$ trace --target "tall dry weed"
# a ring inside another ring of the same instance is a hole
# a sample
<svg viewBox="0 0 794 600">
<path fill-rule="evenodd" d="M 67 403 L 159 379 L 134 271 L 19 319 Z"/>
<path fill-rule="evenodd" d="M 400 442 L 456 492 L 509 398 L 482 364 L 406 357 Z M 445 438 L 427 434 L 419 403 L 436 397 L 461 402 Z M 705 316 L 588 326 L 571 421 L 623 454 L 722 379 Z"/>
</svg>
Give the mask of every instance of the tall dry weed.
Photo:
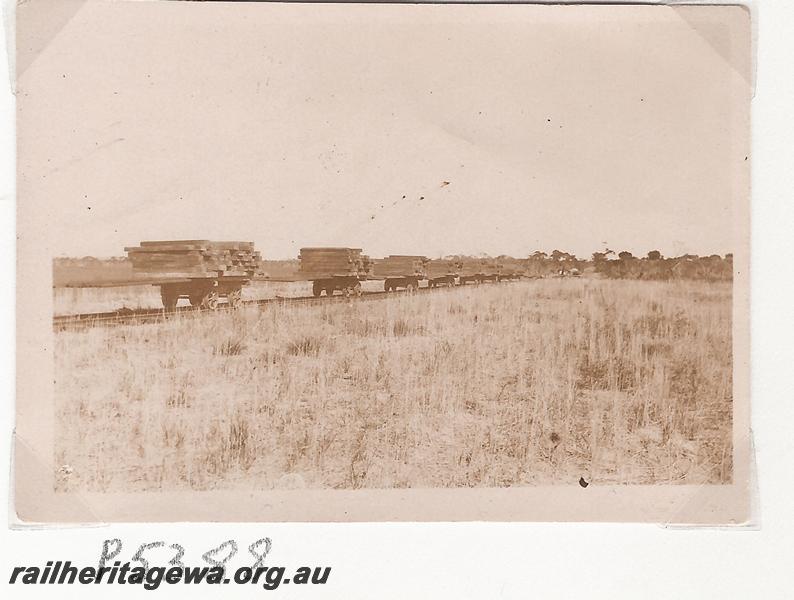
<svg viewBox="0 0 794 600">
<path fill-rule="evenodd" d="M 175 317 L 166 323 L 60 333 L 56 337 L 57 465 L 69 465 L 70 473 L 57 479 L 62 489 L 117 490 L 302 487 L 342 488 L 504 486 L 576 482 L 581 477 L 597 483 L 723 483 L 732 480 L 731 286 L 722 283 L 617 281 L 580 279 L 474 286 L 378 300 L 308 306 L 276 306 L 212 315 Z"/>
</svg>

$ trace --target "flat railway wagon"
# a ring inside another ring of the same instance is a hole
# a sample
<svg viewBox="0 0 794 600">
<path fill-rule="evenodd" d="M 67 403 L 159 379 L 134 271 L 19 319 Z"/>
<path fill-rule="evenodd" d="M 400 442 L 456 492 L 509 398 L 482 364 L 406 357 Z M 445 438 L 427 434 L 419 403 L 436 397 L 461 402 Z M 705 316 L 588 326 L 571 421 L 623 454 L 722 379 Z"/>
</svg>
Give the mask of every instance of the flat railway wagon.
<svg viewBox="0 0 794 600">
<path fill-rule="evenodd" d="M 467 260 L 463 260 L 460 272 L 459 281 L 460 286 L 469 283 L 479 284 L 485 282 L 498 282 L 500 279 L 499 275 L 500 267 L 497 261 L 490 259 L 471 259 Z"/>
<path fill-rule="evenodd" d="M 164 241 L 144 241 L 138 246 L 124 248 L 132 264 L 134 278 L 150 283 L 159 288 L 163 305 L 166 311 L 175 311 L 179 299 L 186 298 L 193 307 L 215 309 L 223 298 L 232 307 L 238 307 L 242 301 L 242 289 L 261 270 L 261 254 L 254 250 L 254 242 L 194 240 L 168 240 Z"/>
<path fill-rule="evenodd" d="M 426 265 L 428 260 L 425 256 L 405 255 L 391 255 L 374 261 L 373 278 L 384 280 L 384 291 L 389 292 L 399 289 L 405 289 L 409 291 L 413 291 L 419 288 L 420 281 L 426 278 Z"/>
<path fill-rule="evenodd" d="M 426 266 L 426 270 L 428 281 L 428 287 L 435 288 L 433 287 L 446 286 L 450 287 L 457 284 L 457 279 L 463 264 L 459 261 L 444 259 L 431 259 Z"/>
<path fill-rule="evenodd" d="M 362 254 L 361 248 L 319 247 L 301 248 L 299 256 L 300 264 L 298 273 L 302 279 L 312 281 L 312 293 L 316 298 L 325 293 L 327 297 L 333 295 L 337 291 L 341 291 L 344 296 L 361 296 L 363 292 L 361 282 L 371 277 L 373 265 L 369 256 Z"/>
<path fill-rule="evenodd" d="M 505 270 L 500 272 L 498 276 L 498 281 L 512 281 L 519 280 L 523 276 L 520 272 L 516 271 L 509 270 Z"/>
<path fill-rule="evenodd" d="M 480 259 L 466 258 L 460 261 L 459 275 L 458 280 L 458 285 L 465 285 L 468 283 L 480 283 L 482 261 Z"/>
</svg>

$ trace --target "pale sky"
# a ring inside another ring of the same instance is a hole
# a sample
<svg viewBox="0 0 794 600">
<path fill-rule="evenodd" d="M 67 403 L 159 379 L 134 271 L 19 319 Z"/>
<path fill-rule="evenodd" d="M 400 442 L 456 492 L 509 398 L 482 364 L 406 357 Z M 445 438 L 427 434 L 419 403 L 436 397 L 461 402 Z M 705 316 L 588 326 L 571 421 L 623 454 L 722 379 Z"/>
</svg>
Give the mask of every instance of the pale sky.
<svg viewBox="0 0 794 600">
<path fill-rule="evenodd" d="M 252 240 L 267 259 L 295 258 L 301 246 L 354 246 L 373 256 L 412 253 L 434 256 L 456 253 L 525 256 L 537 249 L 570 251 L 584 257 L 607 246 L 640 254 L 656 248 L 665 254 L 733 252 L 737 196 L 734 171 L 747 168 L 745 138 L 746 102 L 736 96 L 747 86 L 745 69 L 747 24 L 742 8 L 694 9 L 687 18 L 667 7 L 390 6 L 84 2 L 53 16 L 34 15 L 47 1 L 18 7 L 19 202 L 41 206 L 42 243 L 54 255 L 123 256 L 123 248 L 147 239 Z"/>
</svg>

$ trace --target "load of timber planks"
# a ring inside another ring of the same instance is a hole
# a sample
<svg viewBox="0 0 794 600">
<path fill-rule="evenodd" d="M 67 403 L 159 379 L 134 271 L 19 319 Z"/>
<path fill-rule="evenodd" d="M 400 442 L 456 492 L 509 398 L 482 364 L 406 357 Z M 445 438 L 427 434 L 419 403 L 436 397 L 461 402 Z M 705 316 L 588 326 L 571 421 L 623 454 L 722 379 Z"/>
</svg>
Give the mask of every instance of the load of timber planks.
<svg viewBox="0 0 794 600">
<path fill-rule="evenodd" d="M 317 279 L 335 277 L 349 277 L 366 278 L 372 274 L 372 261 L 369 256 L 362 254 L 362 250 L 358 248 L 301 248 L 299 257 L 300 263 L 299 274 L 306 279 Z"/>
<path fill-rule="evenodd" d="M 375 277 L 403 277 L 408 276 L 425 277 L 426 273 L 426 265 L 428 260 L 425 256 L 405 255 L 389 255 L 388 257 L 374 261 L 374 267 L 373 272 Z"/>
<path fill-rule="evenodd" d="M 251 277 L 260 272 L 262 260 L 259 252 L 254 249 L 254 242 L 194 240 L 169 240 L 167 241 L 144 241 L 138 246 L 125 248 L 132 265 L 134 275 L 138 277 L 167 278 L 206 278 L 229 277 Z"/>
</svg>

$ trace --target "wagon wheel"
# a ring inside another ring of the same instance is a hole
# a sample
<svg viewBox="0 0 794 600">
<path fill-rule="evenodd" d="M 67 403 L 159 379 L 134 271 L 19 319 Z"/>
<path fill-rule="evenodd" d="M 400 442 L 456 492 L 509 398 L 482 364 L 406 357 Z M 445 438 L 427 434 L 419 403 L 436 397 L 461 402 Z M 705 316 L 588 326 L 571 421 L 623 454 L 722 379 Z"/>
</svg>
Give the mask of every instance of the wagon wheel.
<svg viewBox="0 0 794 600">
<path fill-rule="evenodd" d="M 237 308 L 242 305 L 242 289 L 236 289 L 230 292 L 229 292 L 227 297 L 229 306 L 232 308 Z"/>
<path fill-rule="evenodd" d="M 207 309 L 212 310 L 216 309 L 218 305 L 218 295 L 217 291 L 213 290 L 206 293 L 201 303 L 202 307 Z"/>
<path fill-rule="evenodd" d="M 321 286 L 319 282 L 315 281 L 312 286 L 312 292 L 314 297 L 318 297 L 321 295 L 324 288 Z"/>
</svg>

